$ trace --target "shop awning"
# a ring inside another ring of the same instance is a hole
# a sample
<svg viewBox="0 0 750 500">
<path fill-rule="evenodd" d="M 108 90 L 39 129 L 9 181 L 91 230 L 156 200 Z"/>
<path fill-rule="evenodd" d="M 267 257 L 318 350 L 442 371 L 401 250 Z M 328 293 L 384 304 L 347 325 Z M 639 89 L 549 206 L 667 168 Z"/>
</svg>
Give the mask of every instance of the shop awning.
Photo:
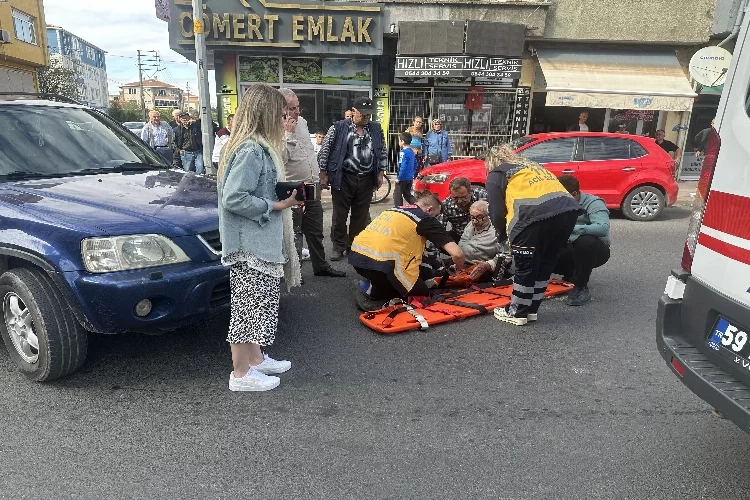
<svg viewBox="0 0 750 500">
<path fill-rule="evenodd" d="M 547 94 L 546 105 L 555 106 L 676 111 L 690 111 L 696 96 L 673 51 L 620 50 L 606 49 L 580 49 L 537 48 L 537 56 L 546 81 Z"/>
</svg>

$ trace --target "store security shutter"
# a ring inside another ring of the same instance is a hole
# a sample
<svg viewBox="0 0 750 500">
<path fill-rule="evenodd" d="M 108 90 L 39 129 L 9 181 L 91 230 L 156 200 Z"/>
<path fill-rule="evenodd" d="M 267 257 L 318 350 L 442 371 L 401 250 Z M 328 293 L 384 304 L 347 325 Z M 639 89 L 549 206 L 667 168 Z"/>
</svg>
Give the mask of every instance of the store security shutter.
<svg viewBox="0 0 750 500">
<path fill-rule="evenodd" d="M 522 24 L 516 24 L 485 21 L 467 21 L 466 40 L 466 54 L 492 56 L 522 57 L 524 48 L 526 27 Z"/>
<path fill-rule="evenodd" d="M 422 21 L 418 22 L 399 22 L 399 40 L 398 51 L 399 55 L 426 55 L 433 54 L 446 55 L 463 53 L 463 46 L 465 25 L 464 21 Z"/>
<path fill-rule="evenodd" d="M 26 92 L 33 93 L 37 91 L 35 85 L 33 73 L 6 68 L 0 68 L 0 92 Z"/>
</svg>

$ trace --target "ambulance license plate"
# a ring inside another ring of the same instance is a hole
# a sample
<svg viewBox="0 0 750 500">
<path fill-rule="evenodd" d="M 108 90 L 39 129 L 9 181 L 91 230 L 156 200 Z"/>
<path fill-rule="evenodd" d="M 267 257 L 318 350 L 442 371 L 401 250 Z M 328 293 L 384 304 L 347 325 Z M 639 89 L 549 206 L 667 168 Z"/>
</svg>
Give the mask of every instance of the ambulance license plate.
<svg viewBox="0 0 750 500">
<path fill-rule="evenodd" d="M 737 363 L 745 363 L 746 367 L 750 367 L 748 360 L 750 360 L 750 344 L 748 336 L 747 329 L 734 325 L 724 318 L 719 317 L 714 329 L 708 339 L 708 343 L 709 347 L 717 351 L 725 357 Z"/>
</svg>

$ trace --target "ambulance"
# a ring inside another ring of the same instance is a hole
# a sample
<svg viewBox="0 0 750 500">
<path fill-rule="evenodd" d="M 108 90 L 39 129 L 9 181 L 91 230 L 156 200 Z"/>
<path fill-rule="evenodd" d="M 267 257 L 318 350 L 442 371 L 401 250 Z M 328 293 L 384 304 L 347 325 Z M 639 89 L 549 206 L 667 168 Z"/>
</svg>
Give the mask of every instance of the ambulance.
<svg viewBox="0 0 750 500">
<path fill-rule="evenodd" d="M 745 431 L 750 433 L 750 38 L 748 31 L 750 16 L 746 12 L 739 34 L 713 128 L 709 137 L 680 268 L 672 271 L 658 306 L 656 343 L 660 353 L 673 373 L 693 392 Z"/>
</svg>

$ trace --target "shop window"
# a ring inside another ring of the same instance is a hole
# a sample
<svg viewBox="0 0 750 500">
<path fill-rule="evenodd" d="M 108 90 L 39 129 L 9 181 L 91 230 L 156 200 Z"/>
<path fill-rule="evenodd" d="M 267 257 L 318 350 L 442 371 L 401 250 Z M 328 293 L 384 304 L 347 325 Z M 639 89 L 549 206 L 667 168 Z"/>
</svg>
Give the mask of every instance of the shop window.
<svg viewBox="0 0 750 500">
<path fill-rule="evenodd" d="M 626 139 L 620 139 L 596 137 L 586 137 L 584 140 L 584 152 L 583 157 L 584 161 L 629 159 L 631 157 L 630 144 L 633 142 Z"/>
<path fill-rule="evenodd" d="M 574 161 L 577 139 L 575 138 L 562 138 L 544 141 L 534 145 L 521 152 L 520 155 L 537 163 L 558 163 Z"/>
</svg>

